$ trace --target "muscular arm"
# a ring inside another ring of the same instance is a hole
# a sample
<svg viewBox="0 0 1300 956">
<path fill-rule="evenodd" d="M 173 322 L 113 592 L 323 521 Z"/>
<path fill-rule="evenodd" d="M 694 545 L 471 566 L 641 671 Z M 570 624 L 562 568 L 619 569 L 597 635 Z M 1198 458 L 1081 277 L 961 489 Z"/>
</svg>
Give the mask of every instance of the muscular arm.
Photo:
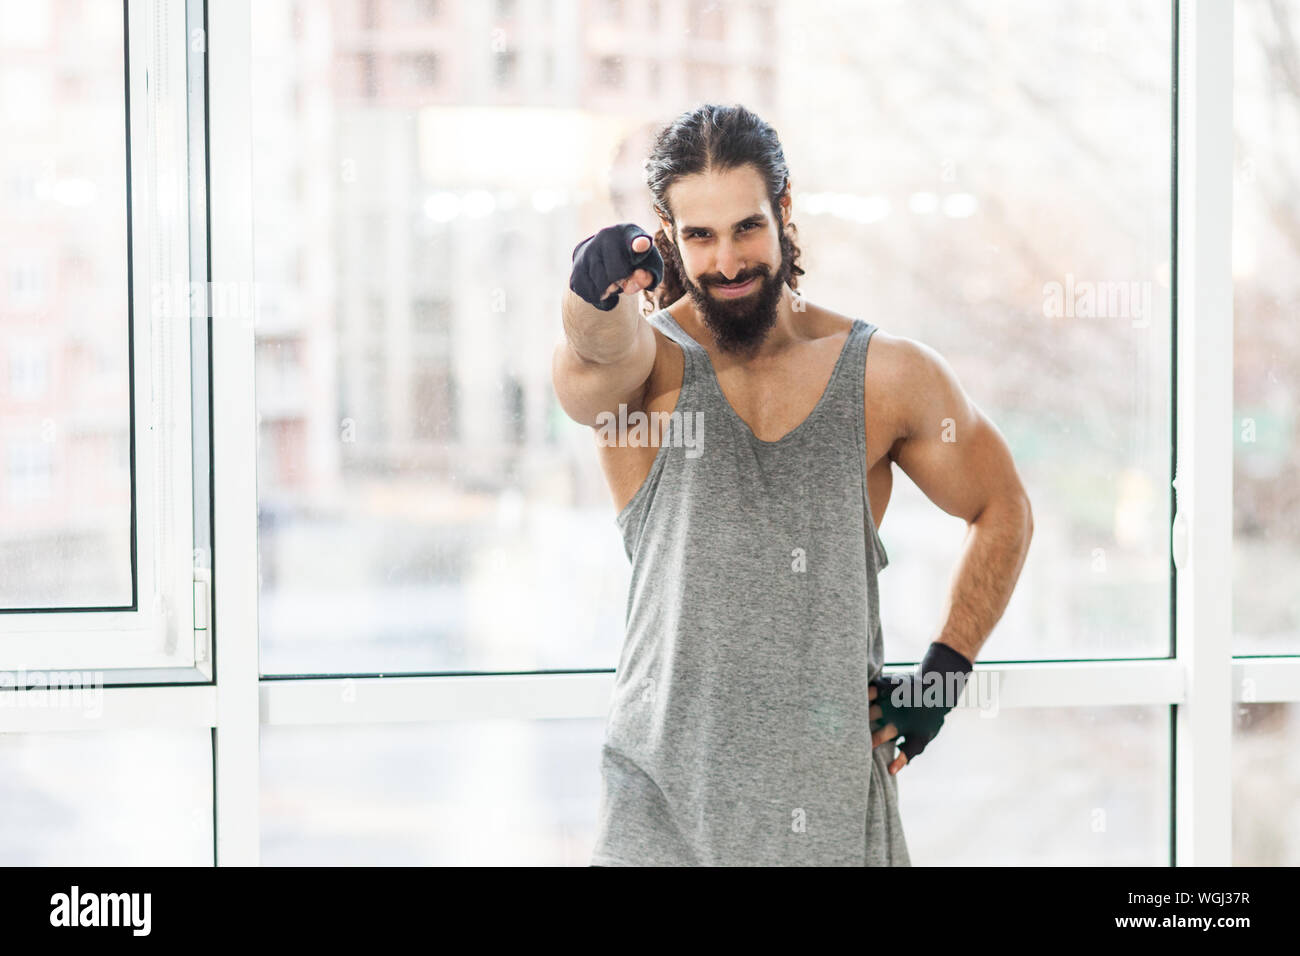
<svg viewBox="0 0 1300 956">
<path fill-rule="evenodd" d="M 599 413 L 608 411 L 616 414 L 619 403 L 627 403 L 629 411 L 639 408 L 656 357 L 656 341 L 652 327 L 638 314 L 633 295 L 621 295 L 617 306 L 609 312 L 598 310 L 582 300 L 571 291 L 565 291 L 562 303 L 564 339 L 556 345 L 553 353 L 552 380 L 557 397 L 564 411 L 578 423 L 595 427 Z M 643 269 L 636 275 L 648 277 Z"/>
<path fill-rule="evenodd" d="M 889 364 L 890 392 L 898 398 L 897 415 L 901 436 L 894 444 L 889 455 L 930 499 L 947 513 L 964 519 L 969 526 L 965 546 L 953 576 L 938 635 L 934 639 L 953 648 L 972 661 L 1006 608 L 1020 573 L 1032 535 L 1032 509 L 1005 440 L 995 426 L 965 394 L 949 364 L 933 349 L 907 338 L 890 337 L 889 348 L 895 354 Z"/>
</svg>

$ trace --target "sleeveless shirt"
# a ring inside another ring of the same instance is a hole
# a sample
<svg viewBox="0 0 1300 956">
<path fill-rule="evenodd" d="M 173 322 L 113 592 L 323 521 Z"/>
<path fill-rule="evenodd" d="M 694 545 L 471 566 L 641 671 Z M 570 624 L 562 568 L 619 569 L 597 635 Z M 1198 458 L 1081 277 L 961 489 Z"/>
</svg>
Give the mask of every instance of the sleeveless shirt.
<svg viewBox="0 0 1300 956">
<path fill-rule="evenodd" d="M 648 476 L 616 519 L 632 569 L 626 608 L 626 628 L 601 749 L 601 791 L 593 865 L 786 865 L 911 866 L 898 808 L 897 780 L 886 772 L 897 751 L 893 740 L 872 749 L 867 686 L 884 666 L 876 575 L 889 563 L 870 512 L 866 481 L 864 406 L 865 361 L 874 324 L 855 318 L 823 394 L 806 419 L 777 441 L 759 440 L 725 397 L 706 351 L 662 308 L 647 319 L 684 351 L 680 397 L 663 433 Z"/>
</svg>

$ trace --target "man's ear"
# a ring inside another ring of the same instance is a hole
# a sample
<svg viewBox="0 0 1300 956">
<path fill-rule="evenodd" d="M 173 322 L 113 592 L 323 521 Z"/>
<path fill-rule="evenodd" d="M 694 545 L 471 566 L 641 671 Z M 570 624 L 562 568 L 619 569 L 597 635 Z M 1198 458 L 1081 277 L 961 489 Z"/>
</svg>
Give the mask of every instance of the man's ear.
<svg viewBox="0 0 1300 956">
<path fill-rule="evenodd" d="M 785 184 L 781 193 L 778 198 L 778 202 L 782 209 L 781 218 L 783 224 L 789 224 L 791 213 L 792 200 L 790 179 L 787 177 Z"/>
</svg>

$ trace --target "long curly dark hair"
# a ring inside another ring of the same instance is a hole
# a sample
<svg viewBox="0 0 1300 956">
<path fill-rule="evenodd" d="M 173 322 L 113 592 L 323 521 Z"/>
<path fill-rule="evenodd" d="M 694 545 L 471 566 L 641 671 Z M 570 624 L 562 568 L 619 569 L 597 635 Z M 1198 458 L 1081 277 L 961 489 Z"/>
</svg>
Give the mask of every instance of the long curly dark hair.
<svg viewBox="0 0 1300 956">
<path fill-rule="evenodd" d="M 798 276 L 805 274 L 798 262 L 800 255 L 795 224 L 783 222 L 783 210 L 779 200 L 789 183 L 789 171 L 778 136 L 770 125 L 741 105 L 721 105 L 706 103 L 675 118 L 658 132 L 645 166 L 646 183 L 652 193 L 654 209 L 666 222 L 676 223 L 666 197 L 670 186 L 683 177 L 711 170 L 726 171 L 749 165 L 755 168 L 766 183 L 769 200 L 778 224 L 782 254 L 792 262 L 788 284 L 793 290 L 798 288 Z M 644 311 L 662 308 L 674 303 L 686 292 L 682 264 L 674 243 L 661 224 L 653 239 L 665 263 L 663 280 L 654 289 L 642 291 Z"/>
</svg>

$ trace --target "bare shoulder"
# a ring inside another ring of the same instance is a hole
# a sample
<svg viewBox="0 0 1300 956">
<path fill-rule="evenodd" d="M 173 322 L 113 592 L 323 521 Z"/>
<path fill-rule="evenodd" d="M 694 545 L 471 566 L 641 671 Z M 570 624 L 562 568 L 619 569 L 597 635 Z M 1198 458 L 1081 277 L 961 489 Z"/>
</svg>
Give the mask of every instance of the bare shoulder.
<svg viewBox="0 0 1300 956">
<path fill-rule="evenodd" d="M 917 340 L 888 332 L 878 327 L 871 337 L 868 349 L 867 368 L 867 388 L 893 391 L 902 385 L 917 384 L 917 378 L 932 374 L 943 360 L 935 350 Z"/>
<path fill-rule="evenodd" d="M 854 318 L 824 306 L 807 303 L 805 329 L 810 338 L 820 339 L 843 338 L 853 328 Z"/>
<path fill-rule="evenodd" d="M 653 366 L 642 401 L 642 411 L 671 411 L 675 405 L 683 382 L 685 362 L 682 347 L 657 328 L 652 326 L 656 344 L 656 354 Z"/>
<path fill-rule="evenodd" d="M 896 443 L 912 434 L 921 422 L 940 419 L 961 412 L 954 405 L 965 403 L 965 398 L 949 363 L 935 349 L 915 339 L 890 333 L 878 328 L 872 335 L 868 350 L 865 375 L 865 401 L 869 415 L 874 415 L 877 433 L 885 432 L 889 436 L 891 453 Z"/>
</svg>

